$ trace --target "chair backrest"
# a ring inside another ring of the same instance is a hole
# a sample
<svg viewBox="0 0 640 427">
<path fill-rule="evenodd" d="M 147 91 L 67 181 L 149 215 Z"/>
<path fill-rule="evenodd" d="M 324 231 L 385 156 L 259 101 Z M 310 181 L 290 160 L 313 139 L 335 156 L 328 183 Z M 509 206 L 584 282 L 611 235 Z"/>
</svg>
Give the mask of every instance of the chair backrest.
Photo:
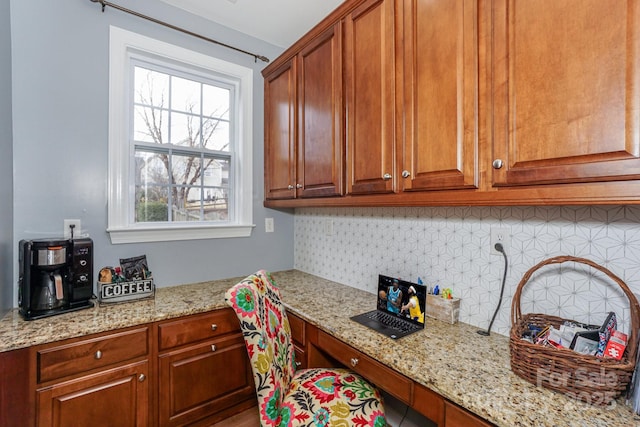
<svg viewBox="0 0 640 427">
<path fill-rule="evenodd" d="M 263 409 L 265 402 L 270 401 L 272 406 L 277 401 L 277 406 L 272 410 L 278 410 L 295 370 L 294 349 L 292 344 L 290 327 L 278 288 L 268 272 L 261 270 L 244 279 L 229 289 L 225 295 L 226 303 L 232 307 L 238 316 L 252 367 L 259 407 Z"/>
</svg>

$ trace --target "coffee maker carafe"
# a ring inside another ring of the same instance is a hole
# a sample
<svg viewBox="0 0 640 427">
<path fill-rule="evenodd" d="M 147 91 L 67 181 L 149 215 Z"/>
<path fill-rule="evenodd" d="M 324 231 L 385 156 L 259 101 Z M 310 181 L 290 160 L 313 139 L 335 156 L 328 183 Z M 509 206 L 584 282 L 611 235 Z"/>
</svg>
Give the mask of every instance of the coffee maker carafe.
<svg viewBox="0 0 640 427">
<path fill-rule="evenodd" d="M 93 292 L 93 283 L 92 240 L 87 238 L 66 240 L 58 239 L 23 240 L 19 241 L 19 261 L 20 265 L 19 282 L 19 305 L 21 315 L 27 320 L 35 319 L 74 310 L 92 307 L 91 299 Z"/>
</svg>

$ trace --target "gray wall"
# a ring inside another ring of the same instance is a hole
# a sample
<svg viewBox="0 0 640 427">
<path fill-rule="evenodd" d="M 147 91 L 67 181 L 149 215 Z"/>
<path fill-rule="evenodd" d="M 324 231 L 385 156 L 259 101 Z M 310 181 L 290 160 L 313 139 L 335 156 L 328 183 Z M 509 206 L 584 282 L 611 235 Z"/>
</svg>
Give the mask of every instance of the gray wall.
<svg viewBox="0 0 640 427">
<path fill-rule="evenodd" d="M 0 151 L 3 155 L 0 155 L 0 209 L 0 318 L 12 305 L 12 287 L 13 278 L 12 274 L 13 240 L 13 210 L 12 206 L 13 194 L 13 179 L 12 144 L 11 79 L 11 38 L 10 15 L 10 0 L 0 0 Z"/>
<path fill-rule="evenodd" d="M 13 44 L 13 129 L 14 197 L 13 246 L 19 239 L 61 236 L 64 218 L 81 218 L 83 231 L 88 231 L 95 244 L 94 273 L 102 266 L 118 264 L 118 258 L 146 254 L 157 285 L 161 287 L 219 278 L 245 275 L 261 268 L 276 270 L 291 268 L 293 264 L 293 213 L 269 210 L 263 207 L 263 81 L 260 72 L 267 64 L 261 62 L 255 63 L 253 58 L 192 37 L 107 7 L 105 13 L 100 13 L 100 5 L 87 0 L 67 0 L 62 2 L 12 0 L 11 5 L 11 33 Z M 108 48 L 109 24 L 249 67 L 254 68 L 254 222 L 256 226 L 249 238 L 202 240 L 138 244 L 112 245 L 105 230 L 107 224 Z M 147 0 L 118 0 L 118 4 L 212 38 L 274 59 L 283 49 L 210 22 L 157 1 Z M 275 217 L 275 233 L 264 233 L 264 217 Z M 13 255 L 14 284 L 17 279 L 17 255 Z"/>
</svg>

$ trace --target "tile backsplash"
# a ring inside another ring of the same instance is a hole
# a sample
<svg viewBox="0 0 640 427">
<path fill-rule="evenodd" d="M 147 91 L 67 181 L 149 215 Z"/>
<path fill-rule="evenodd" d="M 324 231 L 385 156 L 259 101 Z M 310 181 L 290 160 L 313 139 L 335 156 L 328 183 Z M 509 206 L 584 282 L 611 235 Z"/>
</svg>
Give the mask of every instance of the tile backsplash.
<svg viewBox="0 0 640 427">
<path fill-rule="evenodd" d="M 504 270 L 504 257 L 490 250 L 491 228 L 501 228 L 509 232 L 510 246 L 507 250 L 508 266 L 504 298 L 491 331 L 508 336 L 511 322 L 511 300 L 524 274 L 540 261 L 559 255 L 568 255 L 585 258 L 603 266 L 622 279 L 634 293 L 640 295 L 640 206 L 580 206 L 576 207 L 450 207 L 390 208 L 298 208 L 295 213 L 295 268 L 328 279 L 375 293 L 379 273 L 414 281 L 419 277 L 428 285 L 439 284 L 440 288 L 452 288 L 454 295 L 461 298 L 460 321 L 486 329 L 498 303 Z M 616 312 L 620 328 L 626 332 L 629 328 L 629 305 L 626 297 L 617 284 L 604 274 L 583 264 L 566 262 L 558 265 L 547 265 L 536 271 L 526 285 L 521 296 L 521 313 L 543 313 L 593 324 L 601 324 L 609 311 Z"/>
</svg>

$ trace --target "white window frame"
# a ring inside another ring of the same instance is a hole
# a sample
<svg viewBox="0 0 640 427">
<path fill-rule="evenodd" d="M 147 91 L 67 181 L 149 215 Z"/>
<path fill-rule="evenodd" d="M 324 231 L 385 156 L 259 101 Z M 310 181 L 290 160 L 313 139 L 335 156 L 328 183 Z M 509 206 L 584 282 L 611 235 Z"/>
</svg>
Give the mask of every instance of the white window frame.
<svg viewBox="0 0 640 427">
<path fill-rule="evenodd" d="M 113 244 L 218 238 L 249 237 L 253 228 L 252 147 L 253 69 L 228 62 L 116 27 L 110 26 L 109 89 L 109 156 L 108 179 L 108 232 Z M 239 96 L 236 109 L 238 117 L 238 143 L 233 161 L 234 205 L 232 209 L 235 214 L 231 221 L 222 223 L 202 222 L 134 223 L 132 219 L 134 183 L 131 168 L 133 151 L 130 142 L 130 100 L 130 60 L 138 55 L 161 58 L 228 76 L 240 82 L 237 89 Z"/>
</svg>

